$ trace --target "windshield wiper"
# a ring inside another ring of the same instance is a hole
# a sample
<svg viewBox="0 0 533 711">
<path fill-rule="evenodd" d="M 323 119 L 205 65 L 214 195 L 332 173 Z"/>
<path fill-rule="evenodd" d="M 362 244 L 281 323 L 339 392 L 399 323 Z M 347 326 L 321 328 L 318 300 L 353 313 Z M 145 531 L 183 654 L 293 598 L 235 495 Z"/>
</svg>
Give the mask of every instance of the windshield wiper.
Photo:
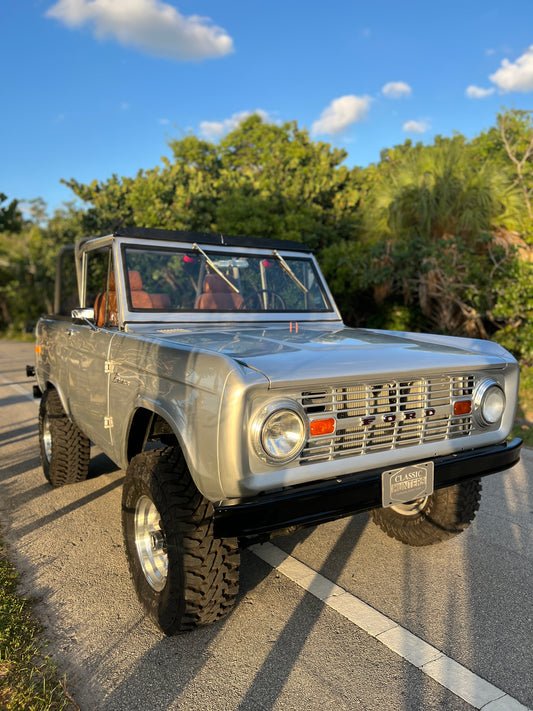
<svg viewBox="0 0 533 711">
<path fill-rule="evenodd" d="M 201 249 L 197 243 L 194 243 L 192 247 L 198 250 L 210 268 L 228 284 L 235 293 L 240 294 L 240 292 L 238 288 L 223 274 L 205 252 Z"/>
<path fill-rule="evenodd" d="M 278 259 L 282 268 L 286 273 L 298 286 L 306 295 L 309 291 L 305 285 L 300 281 L 291 268 L 280 254 L 275 249 L 273 252 L 274 256 Z"/>
</svg>

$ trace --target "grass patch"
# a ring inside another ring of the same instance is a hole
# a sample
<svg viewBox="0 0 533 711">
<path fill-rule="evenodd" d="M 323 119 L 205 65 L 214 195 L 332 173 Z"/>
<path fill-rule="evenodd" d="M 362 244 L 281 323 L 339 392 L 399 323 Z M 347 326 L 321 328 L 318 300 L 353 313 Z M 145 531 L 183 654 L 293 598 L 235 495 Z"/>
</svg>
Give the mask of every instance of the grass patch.
<svg viewBox="0 0 533 711">
<path fill-rule="evenodd" d="M 17 573 L 7 558 L 5 545 L 0 538 L 0 709 L 6 711 L 79 711 L 79 708 L 67 691 L 64 677 L 60 676 L 57 667 L 45 653 L 41 626 L 32 616 L 32 601 L 20 597 L 17 590 Z"/>
<path fill-rule="evenodd" d="M 521 366 L 521 373 L 519 395 L 519 400 L 515 425 L 512 434 L 523 439 L 526 446 L 533 447 L 533 367 Z"/>
<path fill-rule="evenodd" d="M 14 326 L 8 327 L 7 329 L 0 331 L 0 340 L 8 340 L 28 342 L 35 342 L 35 327 L 32 323 L 32 328 L 25 328 Z"/>
<path fill-rule="evenodd" d="M 518 437 L 522 439 L 524 443 L 524 446 L 533 448 L 533 425 L 526 423 L 522 424 L 518 421 L 513 428 L 512 433 L 513 437 Z"/>
</svg>

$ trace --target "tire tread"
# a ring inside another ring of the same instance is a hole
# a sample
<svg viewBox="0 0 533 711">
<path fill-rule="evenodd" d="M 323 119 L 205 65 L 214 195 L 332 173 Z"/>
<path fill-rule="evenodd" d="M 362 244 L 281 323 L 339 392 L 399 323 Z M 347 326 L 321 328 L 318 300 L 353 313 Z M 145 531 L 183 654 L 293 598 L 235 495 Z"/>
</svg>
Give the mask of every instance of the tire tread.
<svg viewBox="0 0 533 711">
<path fill-rule="evenodd" d="M 422 512 L 414 516 L 403 515 L 390 508 L 381 508 L 370 511 L 370 516 L 373 522 L 377 525 L 390 537 L 412 546 L 426 546 L 445 541 L 464 531 L 474 519 L 480 503 L 482 485 L 480 479 L 476 478 L 435 491 L 429 498 L 427 505 Z"/>
<path fill-rule="evenodd" d="M 181 450 L 177 446 L 150 450 L 135 456 L 128 469 L 123 495 L 123 526 L 129 566 L 138 596 L 148 612 L 167 635 L 182 633 L 225 617 L 233 608 L 238 589 L 239 561 L 237 539 L 218 539 L 213 536 L 213 506 L 197 489 L 189 473 Z M 167 580 L 168 600 L 162 605 L 162 596 L 149 589 L 139 564 L 134 545 L 131 540 L 131 523 L 127 519 L 134 514 L 130 493 L 136 482 L 140 482 L 151 493 L 166 529 L 167 546 L 175 545 L 180 560 L 183 585 L 177 584 L 170 566 Z"/>
<path fill-rule="evenodd" d="M 84 481 L 88 476 L 90 456 L 90 442 L 66 414 L 63 408 L 57 390 L 49 389 L 44 393 L 40 403 L 39 418 L 39 435 L 42 467 L 46 478 L 52 486 L 59 487 Z M 43 440 L 44 424 L 44 419 L 48 415 L 52 446 L 52 454 L 49 461 L 46 455 Z"/>
</svg>

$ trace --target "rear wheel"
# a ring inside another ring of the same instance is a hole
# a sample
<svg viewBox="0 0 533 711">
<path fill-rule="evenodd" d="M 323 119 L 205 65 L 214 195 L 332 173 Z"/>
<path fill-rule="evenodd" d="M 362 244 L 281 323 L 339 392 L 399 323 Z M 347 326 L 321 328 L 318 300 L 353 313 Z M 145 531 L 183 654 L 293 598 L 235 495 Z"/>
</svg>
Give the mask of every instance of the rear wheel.
<svg viewBox="0 0 533 711">
<path fill-rule="evenodd" d="M 133 458 L 128 468 L 123 490 L 122 509 L 123 530 L 128 561 L 136 592 L 146 611 L 166 635 L 178 634 L 221 619 L 232 610 L 238 590 L 239 556 L 237 539 L 220 539 L 213 536 L 213 505 L 199 493 L 189 473 L 181 451 L 177 446 L 143 452 Z"/>
<path fill-rule="evenodd" d="M 41 462 L 45 476 L 52 486 L 57 487 L 79 482 L 85 480 L 88 474 L 90 455 L 90 442 L 66 414 L 63 408 L 57 391 L 49 389 L 44 392 L 40 402 L 39 419 L 39 438 Z"/>
<path fill-rule="evenodd" d="M 480 479 L 472 479 L 434 492 L 430 496 L 407 503 L 370 511 L 371 519 L 389 536 L 411 546 L 425 546 L 444 541 L 464 531 L 474 519 L 479 506 L 482 488 Z"/>
</svg>

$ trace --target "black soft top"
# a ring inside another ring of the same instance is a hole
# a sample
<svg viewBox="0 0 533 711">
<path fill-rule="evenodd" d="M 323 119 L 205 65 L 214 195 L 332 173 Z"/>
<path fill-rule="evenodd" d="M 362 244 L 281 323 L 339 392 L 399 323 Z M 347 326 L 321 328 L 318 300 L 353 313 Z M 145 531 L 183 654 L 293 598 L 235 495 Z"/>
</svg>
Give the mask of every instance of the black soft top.
<svg viewBox="0 0 533 711">
<path fill-rule="evenodd" d="M 304 252 L 308 253 L 312 251 L 309 247 L 302 243 L 290 240 L 269 239 L 263 238 L 239 236 L 233 236 L 209 233 L 196 233 L 183 231 L 137 227 L 125 227 L 113 230 L 113 236 L 138 238 L 149 240 L 163 240 L 193 243 L 198 243 L 219 246 L 228 246 L 273 249 L 277 249 Z"/>
</svg>

